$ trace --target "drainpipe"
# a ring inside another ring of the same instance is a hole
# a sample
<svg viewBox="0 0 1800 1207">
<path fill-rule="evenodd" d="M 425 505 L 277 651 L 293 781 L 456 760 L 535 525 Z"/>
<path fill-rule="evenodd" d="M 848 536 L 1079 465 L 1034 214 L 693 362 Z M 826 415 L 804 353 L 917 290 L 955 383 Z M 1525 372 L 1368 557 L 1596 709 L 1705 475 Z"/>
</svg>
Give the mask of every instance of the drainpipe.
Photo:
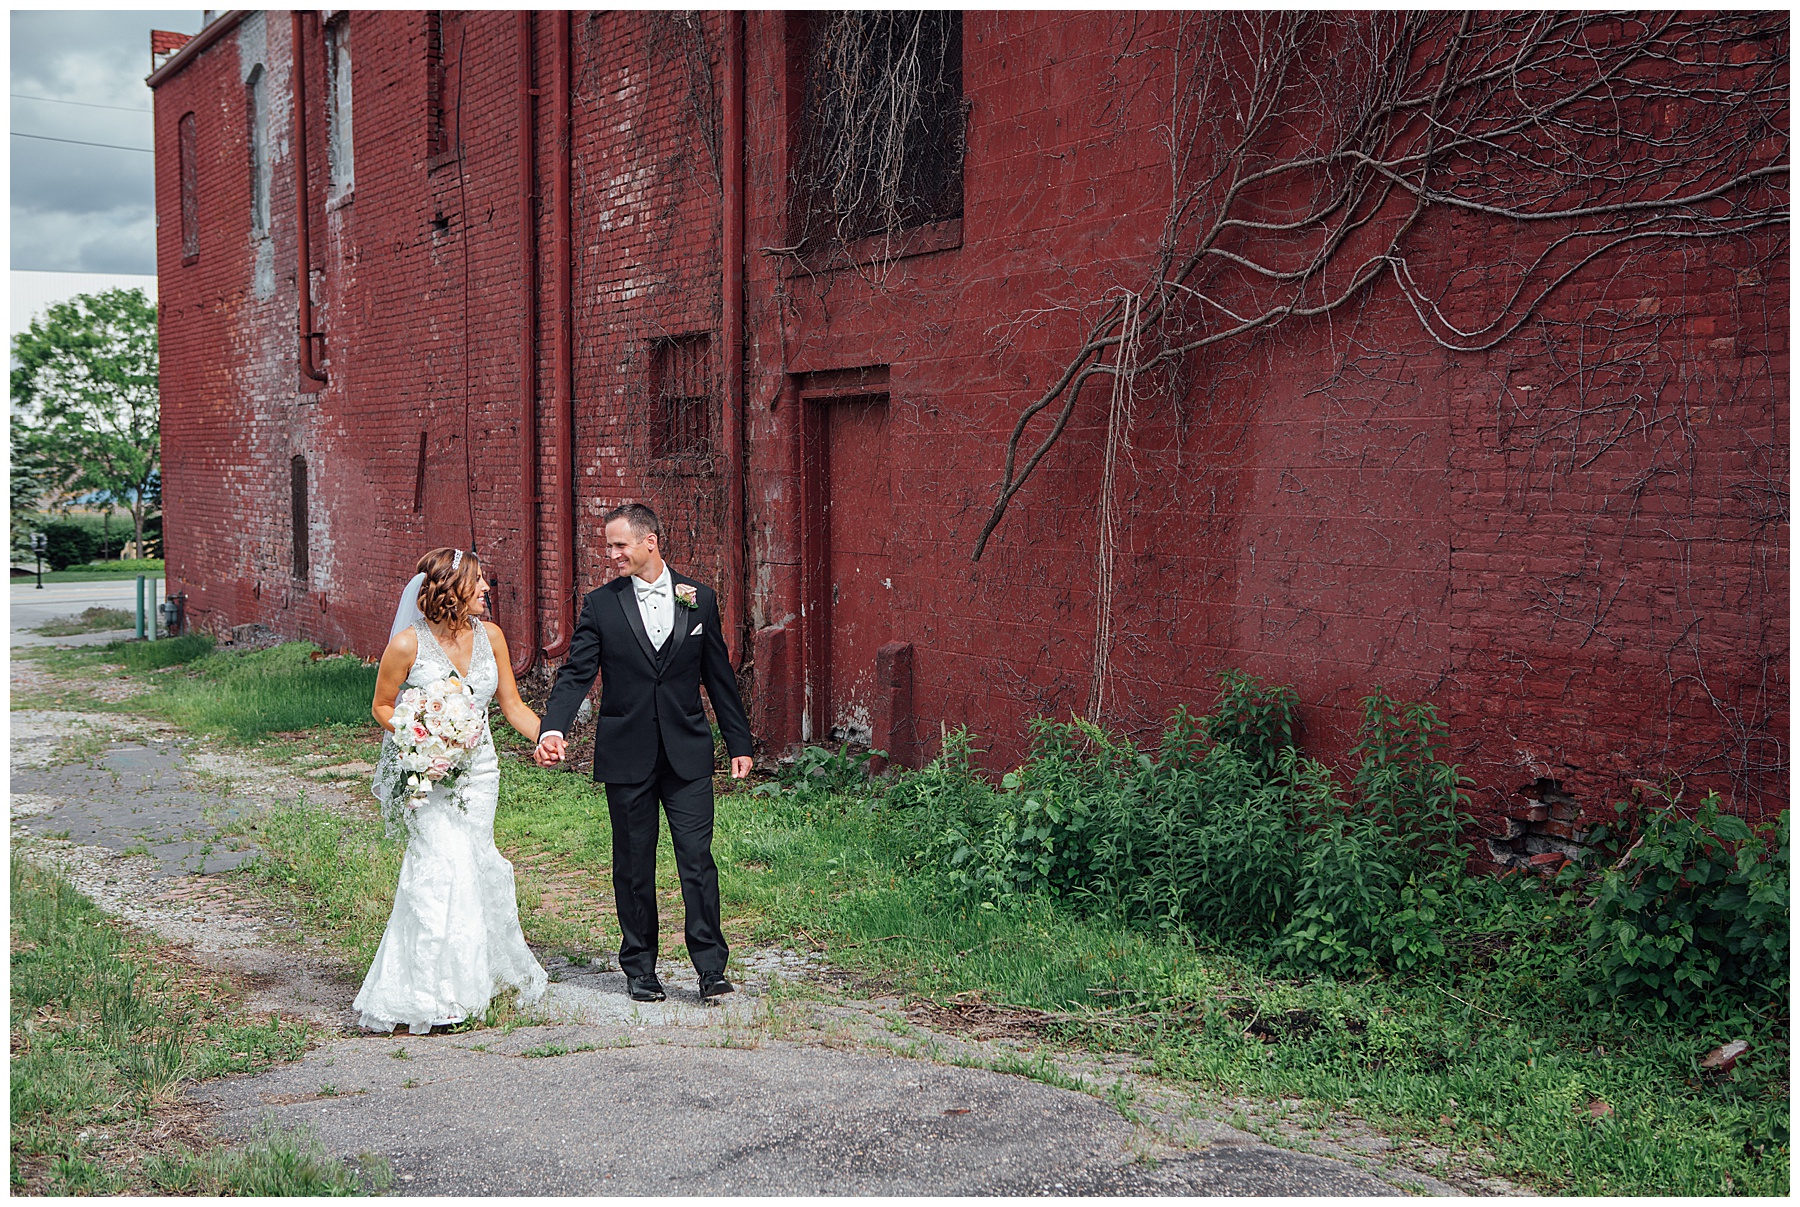
<svg viewBox="0 0 1800 1207">
<path fill-rule="evenodd" d="M 328 380 L 326 374 L 316 366 L 314 340 L 323 340 L 323 333 L 313 330 L 310 266 L 309 178 L 305 117 L 307 112 L 303 12 L 295 10 L 291 20 L 294 126 L 297 247 L 298 337 L 299 366 L 302 391 L 314 392 Z"/>
<path fill-rule="evenodd" d="M 743 11 L 726 12 L 727 35 L 724 64 L 723 133 L 722 327 L 724 344 L 723 451 L 726 496 L 724 576 L 727 594 L 724 628 L 743 656 L 742 635 L 747 615 L 746 549 L 748 545 L 744 493 L 743 389 L 744 229 L 744 71 L 745 39 Z"/>
<path fill-rule="evenodd" d="M 515 14 L 518 49 L 517 103 L 518 107 L 518 191 L 521 265 L 519 276 L 525 293 L 520 336 L 520 444 L 523 454 L 522 475 L 526 486 L 522 521 L 520 569 L 524 619 L 512 652 L 512 671 L 517 678 L 533 666 L 538 655 L 538 576 L 540 495 L 536 416 L 537 394 L 536 336 L 537 328 L 537 250 L 534 181 L 534 137 L 532 71 L 532 13 L 522 9 Z"/>
<path fill-rule="evenodd" d="M 554 16 L 552 86 L 556 99 L 552 237 L 556 277 L 553 296 L 556 312 L 553 325 L 555 409 L 553 499 L 558 556 L 554 590 L 555 638 L 543 651 L 547 660 L 561 659 L 571 646 L 575 616 L 575 491 L 573 437 L 574 413 L 572 350 L 573 340 L 573 271 L 571 179 L 572 137 L 572 96 L 570 82 L 570 11 L 557 9 Z"/>
</svg>

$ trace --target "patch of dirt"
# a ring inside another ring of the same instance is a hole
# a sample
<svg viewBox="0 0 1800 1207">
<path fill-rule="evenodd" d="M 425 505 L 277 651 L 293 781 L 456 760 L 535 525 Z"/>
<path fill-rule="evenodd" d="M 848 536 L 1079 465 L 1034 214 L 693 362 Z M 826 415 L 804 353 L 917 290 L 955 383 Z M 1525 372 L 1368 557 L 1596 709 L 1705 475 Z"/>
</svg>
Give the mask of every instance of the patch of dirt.
<svg viewBox="0 0 1800 1207">
<path fill-rule="evenodd" d="M 10 680 L 14 696 L 46 696 L 57 702 L 79 703 L 91 698 L 110 703 L 118 703 L 149 692 L 151 687 L 125 674 L 122 665 L 101 664 L 91 669 L 95 674 L 102 677 L 71 679 L 56 676 L 34 663 L 16 657 L 12 659 Z"/>
<path fill-rule="evenodd" d="M 911 1004 L 906 1011 L 908 1017 L 933 1030 L 968 1036 L 980 1040 L 1003 1039 L 1035 1040 L 1043 1037 L 1057 1016 L 1027 1008 L 996 1005 L 982 1001 L 976 994 L 961 994 L 943 1002 L 924 1000 Z"/>
</svg>

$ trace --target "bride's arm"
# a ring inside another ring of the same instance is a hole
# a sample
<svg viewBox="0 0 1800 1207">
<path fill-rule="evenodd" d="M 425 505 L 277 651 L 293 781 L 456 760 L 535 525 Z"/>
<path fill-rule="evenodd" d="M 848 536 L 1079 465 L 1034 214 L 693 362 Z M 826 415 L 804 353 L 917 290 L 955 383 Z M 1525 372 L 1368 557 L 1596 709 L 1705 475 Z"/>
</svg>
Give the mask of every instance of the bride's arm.
<svg viewBox="0 0 1800 1207">
<path fill-rule="evenodd" d="M 391 721 L 396 701 L 417 654 L 417 633 L 410 626 L 394 636 L 386 648 L 381 658 L 371 713 L 384 730 L 392 732 L 393 727 Z"/>
<path fill-rule="evenodd" d="M 539 717 L 524 703 L 519 693 L 510 664 L 510 657 L 504 635 L 497 625 L 483 621 L 488 633 L 498 672 L 498 684 L 494 696 L 509 724 L 529 741 L 535 743 L 538 739 L 541 722 Z"/>
</svg>

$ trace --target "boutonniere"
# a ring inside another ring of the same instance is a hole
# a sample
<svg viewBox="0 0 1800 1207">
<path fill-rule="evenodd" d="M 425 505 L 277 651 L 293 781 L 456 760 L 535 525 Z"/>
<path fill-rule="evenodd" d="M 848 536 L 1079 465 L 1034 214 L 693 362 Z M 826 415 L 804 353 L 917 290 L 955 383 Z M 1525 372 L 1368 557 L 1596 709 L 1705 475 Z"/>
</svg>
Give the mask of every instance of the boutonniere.
<svg viewBox="0 0 1800 1207">
<path fill-rule="evenodd" d="M 674 597 L 677 602 L 688 609 L 698 609 L 697 591 L 696 587 L 690 584 L 677 584 L 674 588 Z"/>
</svg>

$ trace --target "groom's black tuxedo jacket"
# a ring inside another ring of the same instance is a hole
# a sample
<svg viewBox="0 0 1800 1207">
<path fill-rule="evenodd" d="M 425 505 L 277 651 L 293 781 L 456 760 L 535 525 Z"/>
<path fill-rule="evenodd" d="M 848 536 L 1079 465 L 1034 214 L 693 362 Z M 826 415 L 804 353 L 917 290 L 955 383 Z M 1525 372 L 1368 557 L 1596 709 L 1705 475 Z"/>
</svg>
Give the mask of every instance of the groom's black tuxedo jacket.
<svg viewBox="0 0 1800 1207">
<path fill-rule="evenodd" d="M 567 661 L 558 672 L 546 709 L 543 728 L 567 732 L 597 673 L 602 677 L 602 691 L 595 722 L 594 780 L 613 783 L 641 783 L 655 772 L 659 735 L 673 772 L 685 780 L 711 776 L 715 752 L 710 729 L 698 695 L 703 682 L 731 757 L 752 754 L 751 735 L 724 644 L 715 591 L 671 570 L 672 586 L 695 586 L 698 606 L 692 609 L 674 601 L 674 626 L 660 651 L 651 644 L 628 576 L 608 583 L 587 595 Z"/>
</svg>

